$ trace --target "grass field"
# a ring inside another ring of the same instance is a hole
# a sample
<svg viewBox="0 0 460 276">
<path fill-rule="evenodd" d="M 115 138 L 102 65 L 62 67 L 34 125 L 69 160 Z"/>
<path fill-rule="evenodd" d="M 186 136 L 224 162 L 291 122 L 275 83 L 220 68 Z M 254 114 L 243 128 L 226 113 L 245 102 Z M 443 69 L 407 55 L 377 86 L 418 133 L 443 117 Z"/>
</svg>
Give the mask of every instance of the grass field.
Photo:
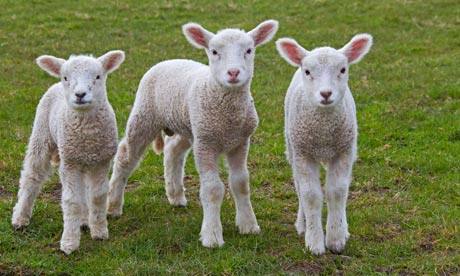
<svg viewBox="0 0 460 276">
<path fill-rule="evenodd" d="M 456 0 L 421 1 L 409 0 L 355 1 L 293 1 L 289 0 L 249 1 L 112 1 L 52 1 L 0 0 L 0 275 L 300 275 L 304 274 L 333 275 L 460 275 L 460 166 L 457 160 L 460 152 L 460 3 Z M 55 175 L 45 186 L 36 204 L 30 226 L 15 232 L 10 224 L 12 209 L 17 199 L 18 179 L 37 104 L 46 89 L 56 81 L 33 63 L 36 57 L 45 53 L 65 58 L 71 54 L 92 53 L 98 57 L 112 48 L 126 51 L 126 61 L 108 80 L 109 97 L 117 116 L 121 138 L 140 78 L 154 64 L 165 59 L 186 58 L 206 62 L 204 52 L 193 48 L 181 34 L 181 25 L 190 21 L 198 22 L 213 32 L 225 27 L 236 27 L 249 30 L 269 17 L 279 20 L 280 28 L 276 37 L 293 37 L 308 49 L 325 45 L 341 47 L 357 33 L 366 32 L 374 35 L 374 46 L 361 63 L 351 66 L 350 83 L 357 106 L 359 129 L 359 158 L 356 164 L 347 209 L 351 236 L 342 255 L 313 256 L 305 250 L 303 237 L 298 236 L 293 225 L 296 217 L 297 199 L 291 180 L 292 175 L 284 156 L 283 121 L 283 97 L 295 69 L 278 56 L 273 42 L 258 48 L 252 90 L 260 118 L 259 128 L 254 135 L 248 162 L 251 175 L 252 201 L 262 231 L 261 235 L 241 236 L 234 225 L 234 203 L 227 189 L 222 211 L 225 245 L 218 249 L 204 249 L 198 240 L 202 216 L 199 200 L 199 179 L 190 156 L 186 168 L 187 208 L 174 208 L 168 204 L 164 191 L 162 158 L 149 151 L 139 168 L 129 180 L 123 217 L 109 220 L 110 240 L 96 243 L 85 233 L 78 251 L 66 257 L 59 250 L 62 222 L 59 181 Z"/>
</svg>

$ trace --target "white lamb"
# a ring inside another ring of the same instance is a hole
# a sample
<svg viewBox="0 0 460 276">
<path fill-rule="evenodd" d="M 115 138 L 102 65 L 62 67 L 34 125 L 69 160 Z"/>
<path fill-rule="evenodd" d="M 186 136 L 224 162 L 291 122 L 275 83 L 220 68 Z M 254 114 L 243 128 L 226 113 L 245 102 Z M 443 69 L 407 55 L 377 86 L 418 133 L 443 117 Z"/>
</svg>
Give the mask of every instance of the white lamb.
<svg viewBox="0 0 460 276">
<path fill-rule="evenodd" d="M 12 224 L 16 229 L 28 225 L 31 217 L 33 205 L 44 183 L 52 172 L 50 161 L 59 162 L 59 173 L 62 186 L 62 206 L 64 222 L 64 229 L 59 247 L 65 254 L 69 254 L 78 248 L 80 241 L 80 226 L 89 226 L 92 238 L 100 240 L 108 238 L 106 213 L 108 186 L 108 174 L 111 162 L 116 152 L 118 139 L 115 115 L 106 95 L 106 83 L 107 75 L 118 68 L 124 59 L 124 51 L 111 51 L 96 59 L 89 56 L 72 56 L 67 60 L 45 55 L 37 58 L 37 64 L 51 75 L 60 78 L 61 82 L 54 84 L 43 96 L 37 108 L 34 124 L 21 174 L 18 201 L 13 211 Z"/>
<path fill-rule="evenodd" d="M 190 148 L 193 148 L 196 166 L 201 180 L 200 197 L 204 213 L 200 236 L 203 246 L 212 247 L 224 245 L 220 215 L 220 209 L 224 194 L 224 186 L 219 177 L 218 164 L 218 156 L 224 153 L 228 162 L 230 188 L 236 202 L 236 223 L 241 233 L 256 233 L 260 231 L 250 201 L 249 175 L 246 164 L 249 147 L 249 138 L 258 125 L 258 118 L 250 91 L 250 85 L 253 74 L 255 48 L 269 41 L 277 31 L 278 21 L 267 20 L 248 33 L 237 29 L 223 29 L 215 35 L 194 22 L 183 25 L 183 32 L 188 40 L 193 46 L 205 50 L 209 59 L 209 66 L 189 60 L 172 60 L 161 62 L 150 69 L 141 80 L 133 108 L 128 120 L 125 136 L 119 145 L 110 184 L 108 213 L 116 216 L 122 214 L 123 193 L 127 180 L 138 164 L 147 146 L 155 139 L 154 146 L 158 154 L 164 148 L 164 168 L 166 192 L 169 201 L 172 205 L 185 206 L 187 202 L 184 193 L 183 177 L 184 164 Z M 168 135 L 163 145 L 162 130 Z"/>
<path fill-rule="evenodd" d="M 325 245 L 332 253 L 341 253 L 349 236 L 346 214 L 346 203 L 352 172 L 352 166 L 356 158 L 357 144 L 357 125 L 354 99 L 348 86 L 348 73 L 349 65 L 360 61 L 369 50 L 372 44 L 372 36 L 365 34 L 355 36 L 349 43 L 339 50 L 329 47 L 322 47 L 309 51 L 301 47 L 295 40 L 287 38 L 279 39 L 276 43 L 279 54 L 292 65 L 300 67 L 296 72 L 288 89 L 285 101 L 285 135 L 288 160 L 292 166 L 295 185 L 299 200 L 299 206 L 297 220 L 295 225 L 299 234 L 305 233 L 305 240 L 307 248 L 314 254 L 319 255 L 325 253 Z M 323 200 L 319 169 L 321 161 L 327 169 L 326 184 L 326 193 L 328 212 L 325 243 L 321 217 Z"/>
</svg>

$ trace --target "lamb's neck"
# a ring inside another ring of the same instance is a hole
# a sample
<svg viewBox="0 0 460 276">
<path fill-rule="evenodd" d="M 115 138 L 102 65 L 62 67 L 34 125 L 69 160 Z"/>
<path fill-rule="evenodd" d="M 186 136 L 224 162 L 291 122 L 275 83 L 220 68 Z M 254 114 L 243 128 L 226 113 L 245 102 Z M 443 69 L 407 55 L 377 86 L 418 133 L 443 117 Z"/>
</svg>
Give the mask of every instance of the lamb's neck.
<svg viewBox="0 0 460 276">
<path fill-rule="evenodd" d="M 212 99 L 223 101 L 234 102 L 242 101 L 245 102 L 251 98 L 250 87 L 250 81 L 242 86 L 236 87 L 227 87 L 222 85 L 218 83 L 212 78 L 208 81 L 207 98 Z"/>
</svg>

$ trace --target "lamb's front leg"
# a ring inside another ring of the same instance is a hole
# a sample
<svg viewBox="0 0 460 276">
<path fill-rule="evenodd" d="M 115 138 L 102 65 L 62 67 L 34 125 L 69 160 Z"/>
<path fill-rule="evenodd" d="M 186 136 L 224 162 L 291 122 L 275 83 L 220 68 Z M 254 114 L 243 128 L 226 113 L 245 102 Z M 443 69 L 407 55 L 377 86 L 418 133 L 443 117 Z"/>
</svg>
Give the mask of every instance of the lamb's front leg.
<svg viewBox="0 0 460 276">
<path fill-rule="evenodd" d="M 249 138 L 244 144 L 231 151 L 227 155 L 227 160 L 229 168 L 229 178 L 230 188 L 234 198 L 236 207 L 236 225 L 238 226 L 240 233 L 244 234 L 251 233 L 260 233 L 260 228 L 258 224 L 251 204 L 250 197 L 249 174 L 247 168 L 247 160 L 249 144 Z"/>
<path fill-rule="evenodd" d="M 89 225 L 92 238 L 98 240 L 103 240 L 108 239 L 107 216 L 107 197 L 109 186 L 107 177 L 109 172 L 110 163 L 94 168 L 92 171 L 88 172 L 87 177 L 89 187 L 88 192 L 89 220 Z"/>
<path fill-rule="evenodd" d="M 223 184 L 219 177 L 218 165 L 217 164 L 218 153 L 210 149 L 204 145 L 198 145 L 195 142 L 194 149 L 194 156 L 196 165 L 200 178 L 200 198 L 203 210 L 203 220 L 200 235 L 200 239 L 204 247 L 212 247 L 221 246 L 224 244 L 220 214 L 221 206 L 223 199 L 225 189 Z"/>
<path fill-rule="evenodd" d="M 66 254 L 70 254 L 78 248 L 80 243 L 80 227 L 83 214 L 82 204 L 84 199 L 85 191 L 84 192 L 85 187 L 83 181 L 83 176 L 77 168 L 65 164 L 65 162 L 61 161 L 60 170 L 60 177 L 62 185 L 62 207 L 64 222 L 64 228 L 60 243 L 60 249 Z"/>
<path fill-rule="evenodd" d="M 342 253 L 349 235 L 346 214 L 346 203 L 348 195 L 348 191 L 351 180 L 353 157 L 350 155 L 343 155 L 340 157 L 332 160 L 327 164 L 327 168 L 326 191 L 328 211 L 326 237 L 326 245 L 329 250 L 334 253 Z"/>
<path fill-rule="evenodd" d="M 323 197 L 319 175 L 319 164 L 316 162 L 302 157 L 298 157 L 294 158 L 293 165 L 294 177 L 295 181 L 298 186 L 297 188 L 298 196 L 300 201 L 299 208 L 302 208 L 305 215 L 306 226 L 305 233 L 305 240 L 306 246 L 313 254 L 318 255 L 325 253 L 324 234 L 322 227 L 321 214 L 323 201 Z M 303 213 L 299 209 L 299 214 Z"/>
</svg>

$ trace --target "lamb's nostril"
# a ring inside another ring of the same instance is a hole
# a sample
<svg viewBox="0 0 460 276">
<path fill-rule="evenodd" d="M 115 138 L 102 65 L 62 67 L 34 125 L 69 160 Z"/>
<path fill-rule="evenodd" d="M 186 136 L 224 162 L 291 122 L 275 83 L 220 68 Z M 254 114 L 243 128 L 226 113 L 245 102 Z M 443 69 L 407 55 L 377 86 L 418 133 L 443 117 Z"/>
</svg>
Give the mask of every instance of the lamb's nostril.
<svg viewBox="0 0 460 276">
<path fill-rule="evenodd" d="M 75 93 L 75 96 L 80 99 L 81 99 L 87 94 L 85 93 Z"/>
<path fill-rule="evenodd" d="M 327 99 L 332 95 L 332 91 L 322 91 L 321 90 L 320 95 L 326 99 Z"/>
<path fill-rule="evenodd" d="M 239 75 L 240 71 L 236 69 L 237 70 L 228 70 L 228 72 L 227 72 L 230 77 L 235 78 Z"/>
</svg>

